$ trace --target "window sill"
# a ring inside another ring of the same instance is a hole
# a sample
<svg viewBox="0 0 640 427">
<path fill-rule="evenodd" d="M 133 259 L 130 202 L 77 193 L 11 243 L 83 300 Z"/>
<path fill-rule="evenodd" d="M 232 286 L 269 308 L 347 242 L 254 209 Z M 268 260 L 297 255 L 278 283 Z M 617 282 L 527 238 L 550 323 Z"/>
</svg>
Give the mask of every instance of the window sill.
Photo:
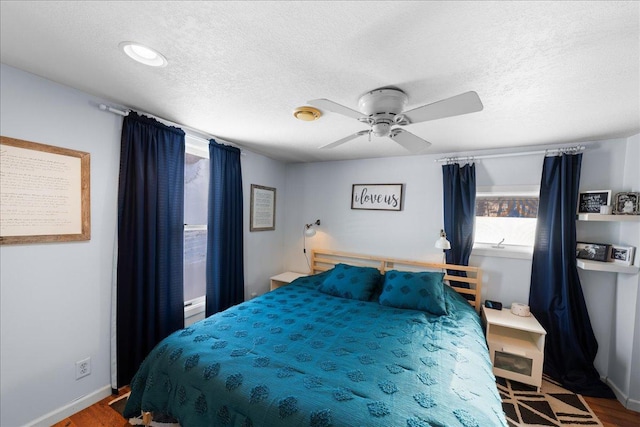
<svg viewBox="0 0 640 427">
<path fill-rule="evenodd" d="M 472 250 L 471 256 L 497 257 L 502 258 L 525 259 L 531 260 L 533 255 L 533 247 L 523 246 L 506 246 L 500 249 L 494 248 L 489 244 L 475 244 Z"/>
</svg>

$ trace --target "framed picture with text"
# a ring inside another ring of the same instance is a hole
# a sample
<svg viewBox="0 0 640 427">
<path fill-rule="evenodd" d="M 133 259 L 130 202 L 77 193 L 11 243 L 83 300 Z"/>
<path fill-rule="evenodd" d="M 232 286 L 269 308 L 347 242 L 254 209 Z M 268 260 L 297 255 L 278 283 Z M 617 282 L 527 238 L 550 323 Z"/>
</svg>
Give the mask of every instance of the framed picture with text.
<svg viewBox="0 0 640 427">
<path fill-rule="evenodd" d="M 262 231 L 275 230 L 276 189 L 275 188 L 251 184 L 250 207 L 250 231 Z"/>
<path fill-rule="evenodd" d="M 403 207 L 403 184 L 353 184 L 352 188 L 351 209 L 358 210 L 374 210 L 401 211 Z"/>
<path fill-rule="evenodd" d="M 19 244 L 53 243 L 91 240 L 90 153 L 2 136 L 0 136 L 0 168 L 2 175 L 0 182 L 0 193 L 2 197 L 2 217 L 0 223 L 0 245 Z"/>
<path fill-rule="evenodd" d="M 605 206 L 611 204 L 611 190 L 597 190 L 593 191 L 587 191 L 579 193 L 578 204 L 578 213 L 600 213 L 600 207 Z"/>
</svg>

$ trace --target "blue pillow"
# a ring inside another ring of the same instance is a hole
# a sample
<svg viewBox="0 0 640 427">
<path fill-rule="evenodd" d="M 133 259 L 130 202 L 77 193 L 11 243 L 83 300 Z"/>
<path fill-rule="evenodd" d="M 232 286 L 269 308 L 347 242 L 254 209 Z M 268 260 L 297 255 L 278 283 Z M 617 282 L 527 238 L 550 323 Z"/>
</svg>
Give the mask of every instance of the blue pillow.
<svg viewBox="0 0 640 427">
<path fill-rule="evenodd" d="M 384 282 L 382 292 L 379 299 L 379 304 L 393 307 L 425 311 L 435 315 L 447 315 L 444 293 L 444 285 L 443 281 L 444 273 L 440 272 L 407 272 L 392 270 L 385 274 Z"/>
<path fill-rule="evenodd" d="M 361 267 L 344 264 L 337 264 L 331 271 L 320 286 L 318 291 L 331 295 L 345 298 L 365 301 L 369 300 L 372 293 L 379 284 L 382 276 L 377 268 L 369 267 Z"/>
</svg>

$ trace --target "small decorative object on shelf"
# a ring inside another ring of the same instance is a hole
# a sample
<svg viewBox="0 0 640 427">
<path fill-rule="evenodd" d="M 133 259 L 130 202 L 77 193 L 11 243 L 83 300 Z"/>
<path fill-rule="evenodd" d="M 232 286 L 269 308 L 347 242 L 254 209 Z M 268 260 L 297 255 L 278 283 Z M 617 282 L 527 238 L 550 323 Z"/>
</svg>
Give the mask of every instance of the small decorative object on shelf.
<svg viewBox="0 0 640 427">
<path fill-rule="evenodd" d="M 610 258 L 613 263 L 625 265 L 629 266 L 633 264 L 634 257 L 635 251 L 635 247 L 625 246 L 611 245 L 610 254 Z"/>
<path fill-rule="evenodd" d="M 596 261 L 604 262 L 608 261 L 610 245 L 606 244 L 599 243 L 595 243 L 577 242 L 576 251 L 576 257 L 580 259 L 584 259 Z"/>
<path fill-rule="evenodd" d="M 614 208 L 614 214 L 619 215 L 640 215 L 640 193 L 636 192 L 622 192 L 615 195 Z"/>
<path fill-rule="evenodd" d="M 601 206 L 605 206 L 611 204 L 611 190 L 597 190 L 593 191 L 587 191 L 579 193 L 578 204 L 578 213 L 600 213 Z"/>
<path fill-rule="evenodd" d="M 600 208 L 600 214 L 603 215 L 611 215 L 613 212 L 613 207 L 610 205 L 602 205 Z"/>
</svg>

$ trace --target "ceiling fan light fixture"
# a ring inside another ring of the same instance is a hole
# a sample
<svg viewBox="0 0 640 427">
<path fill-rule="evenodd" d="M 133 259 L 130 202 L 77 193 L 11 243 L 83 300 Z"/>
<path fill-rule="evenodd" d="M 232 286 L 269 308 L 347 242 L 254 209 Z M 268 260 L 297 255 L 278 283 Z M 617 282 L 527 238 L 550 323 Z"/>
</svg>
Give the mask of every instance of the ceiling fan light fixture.
<svg viewBox="0 0 640 427">
<path fill-rule="evenodd" d="M 164 67 L 168 65 L 166 57 L 154 49 L 135 42 L 126 41 L 120 43 L 119 46 L 124 52 L 128 56 L 132 59 L 142 64 L 154 67 Z"/>
<path fill-rule="evenodd" d="M 389 133 L 391 128 L 389 123 L 384 122 L 380 122 L 373 125 L 372 126 L 372 131 L 374 136 L 379 137 L 387 136 Z"/>
<path fill-rule="evenodd" d="M 316 120 L 322 116 L 321 111 L 315 108 L 308 106 L 303 106 L 295 109 L 293 115 L 296 118 L 303 121 L 312 121 Z"/>
</svg>

